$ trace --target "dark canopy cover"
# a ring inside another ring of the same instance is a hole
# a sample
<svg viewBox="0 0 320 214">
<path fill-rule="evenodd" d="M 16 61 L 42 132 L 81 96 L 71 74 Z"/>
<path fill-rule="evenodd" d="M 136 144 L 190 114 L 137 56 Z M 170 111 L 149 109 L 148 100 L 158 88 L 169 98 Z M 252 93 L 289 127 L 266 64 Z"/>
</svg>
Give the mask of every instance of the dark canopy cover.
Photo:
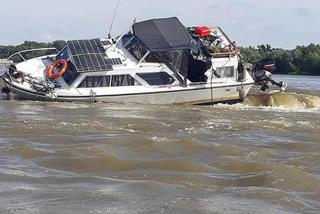
<svg viewBox="0 0 320 214">
<path fill-rule="evenodd" d="M 133 29 L 135 36 L 139 38 L 148 48 L 152 52 L 165 52 L 174 49 L 190 49 L 190 46 L 192 39 L 190 35 L 184 25 L 183 26 L 176 16 L 171 18 L 153 19 L 137 23 L 133 25 Z"/>
<path fill-rule="evenodd" d="M 192 58 L 191 49 L 191 45 L 195 42 L 185 27 L 175 16 L 171 18 L 153 19 L 137 23 L 133 25 L 133 30 L 134 34 L 148 49 L 159 57 L 163 63 L 165 63 L 174 73 L 176 77 L 182 85 L 186 86 L 189 69 L 190 65 L 189 58 Z M 194 71 L 198 71 L 197 67 Z"/>
</svg>

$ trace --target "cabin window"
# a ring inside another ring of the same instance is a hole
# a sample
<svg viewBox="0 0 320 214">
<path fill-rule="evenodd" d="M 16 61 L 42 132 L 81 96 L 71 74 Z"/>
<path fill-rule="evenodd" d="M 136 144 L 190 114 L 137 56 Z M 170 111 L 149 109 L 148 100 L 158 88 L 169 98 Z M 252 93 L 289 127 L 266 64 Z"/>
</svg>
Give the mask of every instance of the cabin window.
<svg viewBox="0 0 320 214">
<path fill-rule="evenodd" d="M 175 82 L 175 79 L 167 73 L 165 72 L 159 72 L 155 73 L 142 73 L 136 74 L 143 79 L 150 85 L 169 85 Z"/>
<path fill-rule="evenodd" d="M 161 63 L 161 61 L 159 57 L 155 54 L 153 53 L 149 53 L 151 54 L 148 54 L 144 60 L 143 61 L 143 62 L 150 63 Z"/>
<path fill-rule="evenodd" d="M 121 41 L 122 44 L 120 45 L 124 46 L 135 36 L 133 34 L 130 30 L 129 32 L 123 35 L 120 41 Z"/>
<path fill-rule="evenodd" d="M 116 75 L 112 76 L 111 82 L 111 86 L 113 87 L 122 86 L 130 86 L 141 85 L 136 81 L 135 80 L 135 79 L 129 75 Z"/>
<path fill-rule="evenodd" d="M 81 83 L 78 87 L 79 88 L 86 88 L 105 87 L 110 87 L 127 86 L 131 86 L 140 85 L 134 78 L 129 75 L 114 75 L 112 76 L 87 76 Z"/>
<path fill-rule="evenodd" d="M 217 76 L 221 78 L 234 77 L 234 66 L 228 66 L 224 67 L 219 67 L 217 68 L 215 73 Z"/>
<path fill-rule="evenodd" d="M 78 87 L 79 88 L 86 88 L 103 87 L 109 87 L 110 85 L 110 76 L 87 76 L 81 83 Z"/>
<path fill-rule="evenodd" d="M 140 42 L 140 40 L 135 37 L 133 37 L 125 46 L 126 50 L 139 62 L 147 53 L 148 51 L 144 44 Z"/>
</svg>

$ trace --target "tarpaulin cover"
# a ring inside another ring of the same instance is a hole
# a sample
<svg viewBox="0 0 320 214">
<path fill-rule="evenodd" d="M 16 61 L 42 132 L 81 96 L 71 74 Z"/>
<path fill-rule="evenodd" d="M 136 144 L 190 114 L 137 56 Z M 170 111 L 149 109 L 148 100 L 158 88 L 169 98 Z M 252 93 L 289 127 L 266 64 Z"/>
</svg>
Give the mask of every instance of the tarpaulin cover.
<svg viewBox="0 0 320 214">
<path fill-rule="evenodd" d="M 175 16 L 171 18 L 153 19 L 137 23 L 133 25 L 133 29 L 135 36 L 139 38 L 148 48 L 152 52 L 164 52 L 169 51 L 175 49 L 190 49 L 190 46 L 192 38 L 185 27 Z"/>
</svg>

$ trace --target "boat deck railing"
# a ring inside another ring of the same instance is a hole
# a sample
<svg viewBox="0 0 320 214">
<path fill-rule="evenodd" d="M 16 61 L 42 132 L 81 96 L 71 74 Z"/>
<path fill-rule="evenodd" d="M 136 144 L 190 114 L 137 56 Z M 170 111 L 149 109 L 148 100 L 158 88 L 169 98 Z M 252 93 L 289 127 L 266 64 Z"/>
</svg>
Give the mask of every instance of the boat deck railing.
<svg viewBox="0 0 320 214">
<path fill-rule="evenodd" d="M 18 63 L 29 60 L 33 58 L 35 58 L 45 56 L 57 55 L 59 51 L 55 48 L 40 48 L 36 49 L 33 49 L 20 51 L 13 54 L 7 58 L 7 62 Z"/>
<path fill-rule="evenodd" d="M 239 50 L 235 43 L 236 42 L 233 42 L 223 30 L 218 26 L 214 27 L 211 28 L 215 31 L 216 31 L 220 32 L 224 38 L 228 41 L 229 45 L 229 48 L 225 50 L 220 50 L 216 52 L 212 52 L 211 54 L 214 58 L 218 58 L 233 57 L 239 55 Z"/>
</svg>

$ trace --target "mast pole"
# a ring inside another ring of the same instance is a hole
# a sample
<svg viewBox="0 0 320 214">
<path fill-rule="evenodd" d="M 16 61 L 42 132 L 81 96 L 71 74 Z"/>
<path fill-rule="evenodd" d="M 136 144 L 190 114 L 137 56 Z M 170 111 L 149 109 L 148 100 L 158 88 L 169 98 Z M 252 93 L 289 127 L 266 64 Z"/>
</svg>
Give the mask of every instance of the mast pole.
<svg viewBox="0 0 320 214">
<path fill-rule="evenodd" d="M 117 13 L 120 3 L 121 0 L 118 0 L 117 3 L 115 10 L 113 15 L 112 20 L 109 31 L 108 36 L 109 40 L 111 37 L 111 33 L 115 17 Z"/>
</svg>

